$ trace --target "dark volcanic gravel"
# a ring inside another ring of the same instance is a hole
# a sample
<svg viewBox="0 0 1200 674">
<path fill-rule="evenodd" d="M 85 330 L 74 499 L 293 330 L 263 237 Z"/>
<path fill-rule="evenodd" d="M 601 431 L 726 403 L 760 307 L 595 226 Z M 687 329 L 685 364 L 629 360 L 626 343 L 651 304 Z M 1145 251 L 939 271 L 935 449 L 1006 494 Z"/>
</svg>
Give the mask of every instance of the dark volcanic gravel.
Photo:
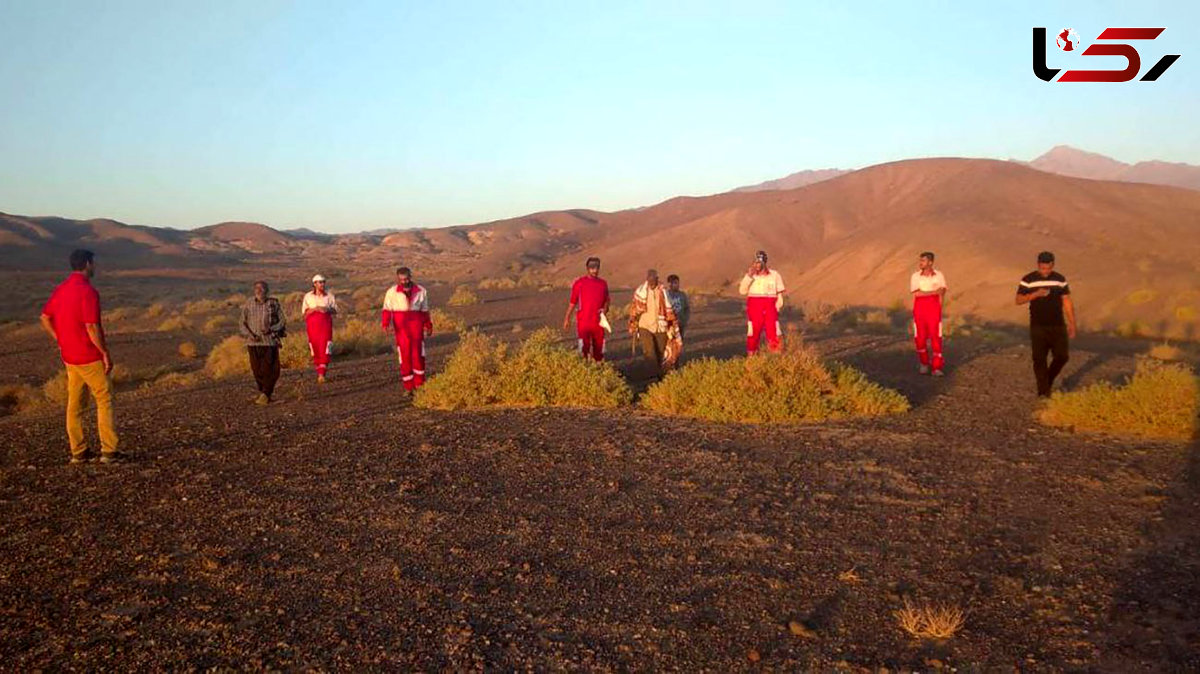
<svg viewBox="0 0 1200 674">
<path fill-rule="evenodd" d="M 1200 667 L 1200 508 L 1200 448 L 1069 435 L 1035 425 L 1027 349 L 1005 340 L 951 342 L 952 372 L 945 380 L 917 379 L 906 339 L 850 334 L 814 341 L 909 395 L 916 409 L 904 417 L 809 427 L 749 427 L 667 419 L 633 411 L 536 410 L 442 413 L 416 410 L 399 394 L 390 357 L 334 364 L 332 383 L 319 390 L 306 373 L 286 373 L 275 405 L 254 408 L 247 380 L 233 380 L 170 393 L 130 392 L 118 398 L 119 428 L 136 461 L 122 466 L 69 467 L 59 410 L 0 418 L 0 660 L 7 669 L 522 669 L 677 670 L 938 669 L 1180 670 Z M 967 611 L 966 628 L 946 642 L 917 642 L 902 634 L 892 613 L 906 601 L 954 604 Z M 1075 349 L 1071 384 L 1131 371 L 1127 352 L 1100 340 Z M 694 339 L 700 353 L 737 351 L 734 315 Z M 502 299 L 478 307 L 477 323 L 497 309 Z M 452 343 L 443 337 L 435 351 L 435 367 Z"/>
</svg>

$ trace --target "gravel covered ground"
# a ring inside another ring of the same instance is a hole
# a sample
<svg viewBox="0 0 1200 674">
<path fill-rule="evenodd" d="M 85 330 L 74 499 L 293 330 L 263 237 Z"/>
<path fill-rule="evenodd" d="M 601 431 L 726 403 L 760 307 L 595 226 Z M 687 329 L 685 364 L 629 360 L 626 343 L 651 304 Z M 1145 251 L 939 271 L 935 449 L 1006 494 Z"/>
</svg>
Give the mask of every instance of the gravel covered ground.
<svg viewBox="0 0 1200 674">
<path fill-rule="evenodd" d="M 446 413 L 415 410 L 399 392 L 391 357 L 335 363 L 331 384 L 319 389 L 308 372 L 285 372 L 276 404 L 255 408 L 248 380 L 230 380 L 167 393 L 126 392 L 118 398 L 118 428 L 136 460 L 122 466 L 69 466 L 59 409 L 0 418 L 0 659 L 9 669 L 404 669 L 797 670 L 816 668 L 960 669 L 1177 670 L 1200 668 L 1200 447 L 1075 436 L 1037 426 L 1027 347 L 1008 337 L 951 341 L 950 377 L 918 379 L 908 341 L 896 335 L 814 333 L 810 341 L 910 396 L 914 412 L 886 420 L 765 428 L 666 419 L 634 411 L 537 410 Z M 560 298 L 497 295 L 463 313 L 496 335 L 561 317 Z M 944 642 L 914 641 L 899 629 L 893 613 L 906 602 L 951 604 L 967 612 L 963 631 Z M 1069 386 L 1133 371 L 1129 344 L 1080 339 L 1067 372 Z M 699 313 L 689 353 L 736 353 L 740 321 L 727 305 Z M 154 352 L 134 335 L 117 340 L 119 360 Z M 431 349 L 435 370 L 454 342 L 442 335 Z M 634 378 L 626 341 L 609 350 Z M 48 350 L 29 346 L 20 359 L 52 358 Z"/>
</svg>

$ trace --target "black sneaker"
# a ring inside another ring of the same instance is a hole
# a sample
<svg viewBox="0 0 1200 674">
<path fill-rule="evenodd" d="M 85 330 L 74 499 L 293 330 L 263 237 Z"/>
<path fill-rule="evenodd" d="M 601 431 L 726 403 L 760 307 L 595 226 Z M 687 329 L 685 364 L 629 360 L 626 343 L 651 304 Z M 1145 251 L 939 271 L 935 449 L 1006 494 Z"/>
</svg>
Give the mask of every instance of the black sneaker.
<svg viewBox="0 0 1200 674">
<path fill-rule="evenodd" d="M 112 452 L 102 452 L 100 456 L 100 462 L 104 464 L 121 463 L 126 462 L 129 458 L 127 454 L 119 451 Z"/>
<path fill-rule="evenodd" d="M 73 465 L 89 463 L 95 459 L 96 455 L 90 450 L 84 450 L 86 451 L 76 454 L 72 454 L 69 463 Z"/>
</svg>

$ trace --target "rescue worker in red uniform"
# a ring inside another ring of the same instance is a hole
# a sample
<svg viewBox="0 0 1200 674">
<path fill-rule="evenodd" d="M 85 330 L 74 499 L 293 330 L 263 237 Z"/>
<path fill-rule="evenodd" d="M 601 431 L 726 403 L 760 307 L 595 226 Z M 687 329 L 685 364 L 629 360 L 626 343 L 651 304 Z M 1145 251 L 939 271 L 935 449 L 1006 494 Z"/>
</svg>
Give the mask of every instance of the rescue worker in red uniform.
<svg viewBox="0 0 1200 674">
<path fill-rule="evenodd" d="M 308 292 L 303 299 L 302 308 L 310 350 L 317 376 L 317 383 L 325 383 L 327 369 L 333 350 L 333 318 L 337 311 L 335 295 L 326 288 L 327 281 L 323 275 L 317 274 L 312 279 L 313 291 Z"/>
<path fill-rule="evenodd" d="M 401 378 L 405 391 L 410 394 L 424 383 L 426 374 L 425 363 L 424 337 L 432 335 L 433 329 L 426 289 L 412 281 L 411 269 L 401 266 L 396 272 L 396 285 L 388 289 L 383 302 L 382 325 L 384 330 L 394 332 Z"/>
<path fill-rule="evenodd" d="M 910 277 L 910 292 L 913 297 L 913 330 L 919 362 L 919 374 L 931 374 L 936 377 L 943 376 L 944 357 L 943 359 L 942 310 L 944 298 L 947 289 L 946 280 L 943 274 L 934 268 L 934 253 L 926 251 L 920 254 L 918 263 L 919 269 Z"/>
<path fill-rule="evenodd" d="M 761 338 L 765 335 L 769 349 L 773 352 L 778 352 L 781 347 L 781 331 L 778 319 L 779 311 L 782 307 L 783 295 L 786 290 L 783 280 L 778 272 L 768 267 L 766 252 L 757 251 L 754 262 L 739 284 L 739 293 L 747 296 L 747 354 L 752 355 L 758 351 Z"/>
<path fill-rule="evenodd" d="M 607 320 L 605 316 L 610 307 L 610 296 L 607 282 L 599 277 L 600 259 L 596 257 L 589 257 L 586 262 L 586 275 L 579 277 L 572 285 L 569 303 L 562 327 L 567 330 L 573 313 L 575 313 L 579 351 L 584 357 L 603 362 L 605 347 L 605 324 Z"/>
</svg>

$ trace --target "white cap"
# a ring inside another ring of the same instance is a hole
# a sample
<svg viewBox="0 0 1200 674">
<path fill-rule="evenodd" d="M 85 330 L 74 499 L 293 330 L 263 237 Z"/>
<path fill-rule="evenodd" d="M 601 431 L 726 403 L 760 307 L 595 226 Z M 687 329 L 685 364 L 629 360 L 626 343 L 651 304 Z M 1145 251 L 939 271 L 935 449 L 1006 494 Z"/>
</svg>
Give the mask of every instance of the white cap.
<svg viewBox="0 0 1200 674">
<path fill-rule="evenodd" d="M 315 274 L 312 279 L 312 283 L 321 282 L 327 281 L 326 280 L 326 279 L 323 275 L 319 274 Z"/>
</svg>

